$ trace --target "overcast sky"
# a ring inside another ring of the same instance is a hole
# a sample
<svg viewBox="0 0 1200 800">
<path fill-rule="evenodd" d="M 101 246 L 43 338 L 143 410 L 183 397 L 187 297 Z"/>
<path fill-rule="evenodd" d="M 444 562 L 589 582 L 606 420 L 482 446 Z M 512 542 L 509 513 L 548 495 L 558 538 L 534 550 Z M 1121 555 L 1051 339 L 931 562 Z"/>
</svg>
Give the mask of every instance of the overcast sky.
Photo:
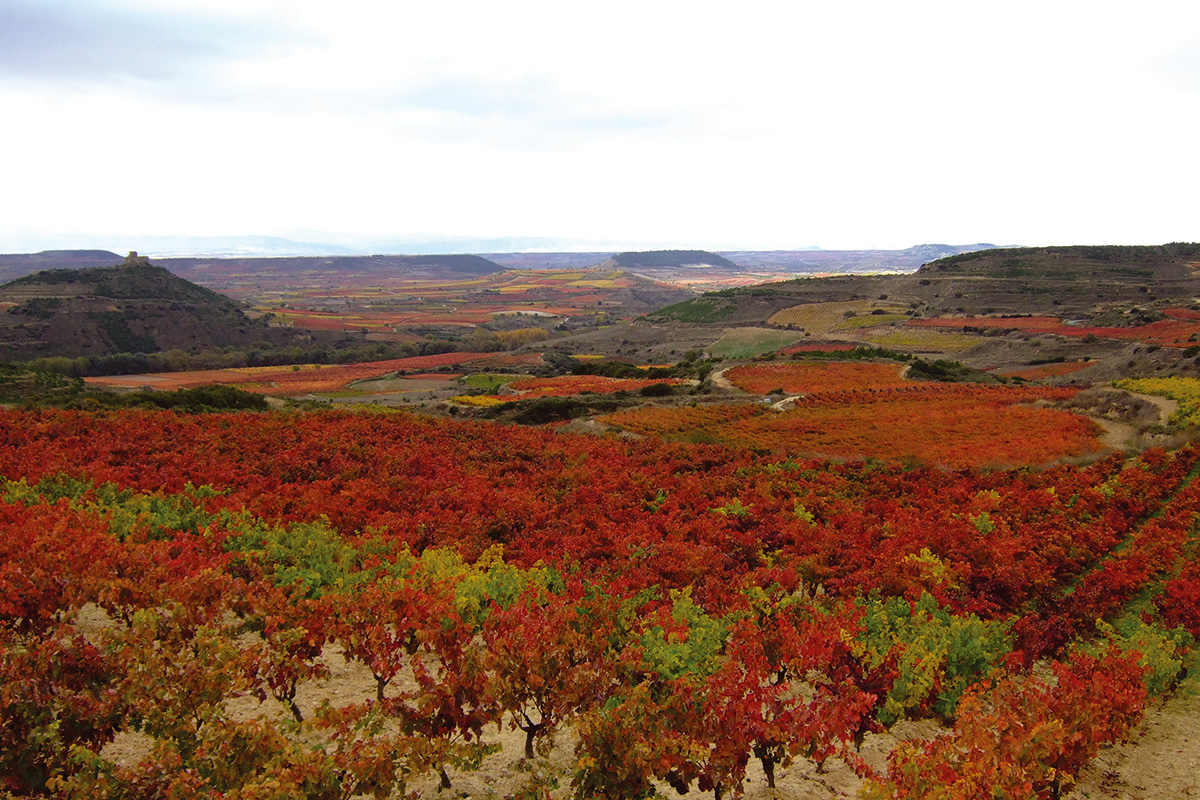
<svg viewBox="0 0 1200 800">
<path fill-rule="evenodd" d="M 138 236 L 177 234 L 201 236 L 264 235 L 343 243 L 443 237 L 542 237 L 576 249 L 638 246 L 724 249 L 901 248 L 920 243 L 1147 244 L 1200 239 L 1200 2 L 1177 2 L 800 2 L 408 2 L 404 0 L 0 0 L 0 136 L 4 157 L 0 212 L 0 252 L 88 242 L 112 249 L 135 248 Z"/>
</svg>

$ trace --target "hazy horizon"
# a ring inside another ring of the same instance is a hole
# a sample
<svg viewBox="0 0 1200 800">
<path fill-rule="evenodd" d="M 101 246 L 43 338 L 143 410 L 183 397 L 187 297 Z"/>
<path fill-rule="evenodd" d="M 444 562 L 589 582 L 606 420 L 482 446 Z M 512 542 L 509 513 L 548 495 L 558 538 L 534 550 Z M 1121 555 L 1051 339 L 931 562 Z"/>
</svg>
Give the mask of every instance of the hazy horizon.
<svg viewBox="0 0 1200 800">
<path fill-rule="evenodd" d="M 900 248 L 827 248 L 814 245 L 788 248 L 710 248 L 685 245 L 657 246 L 653 243 L 586 243 L 581 245 L 568 241 L 540 240 L 513 237 L 492 239 L 434 239 L 385 242 L 377 240 L 356 245 L 314 241 L 304 242 L 278 237 L 243 236 L 239 237 L 150 236 L 124 237 L 82 236 L 28 242 L 18 249 L 0 247 L 0 253 L 14 255 L 49 251 L 102 250 L 118 254 L 134 251 L 150 257 L 169 258 L 202 257 L 274 257 L 471 254 L 604 253 L 636 252 L 656 250 L 702 250 L 719 253 L 738 252 L 845 252 L 866 251 L 899 252 L 922 246 L 972 247 L 976 245 L 1009 247 L 1022 245 L 997 245 L 987 242 L 962 242 L 914 243 Z"/>
</svg>

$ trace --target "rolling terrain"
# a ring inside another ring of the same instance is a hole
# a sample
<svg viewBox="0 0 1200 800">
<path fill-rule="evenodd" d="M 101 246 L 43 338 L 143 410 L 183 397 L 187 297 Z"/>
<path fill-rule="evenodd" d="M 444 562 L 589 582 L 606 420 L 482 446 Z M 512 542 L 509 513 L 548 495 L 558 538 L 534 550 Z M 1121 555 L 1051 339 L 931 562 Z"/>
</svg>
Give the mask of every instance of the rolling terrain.
<svg viewBox="0 0 1200 800">
<path fill-rule="evenodd" d="M 695 297 L 689 272 L 748 278 L 699 250 L 624 254 L 588 269 L 496 269 L 470 258 L 332 269 L 328 261 L 191 265 L 254 303 L 254 308 L 132 257 L 123 266 L 39 272 L 0 288 L 0 328 L 47 348 L 0 373 L 0 790 L 24 797 L 224 796 L 625 798 L 658 796 L 779 798 L 1183 797 L 1197 788 L 1196 637 L 1200 635 L 1200 310 L 1196 244 L 1149 248 L 1049 248 L 956 253 L 904 275 L 848 275 L 741 286 Z M 137 373 L 101 376 L 87 370 L 120 356 Z M 106 354 L 67 357 L 84 340 Z M 221 368 L 179 368 L 218 355 Z"/>
<path fill-rule="evenodd" d="M 774 357 L 802 358 L 806 352 L 864 347 L 954 361 L 994 376 L 1076 386 L 1122 378 L 1196 374 L 1200 319 L 1196 245 L 1175 244 L 1153 247 L 988 248 L 953 254 L 906 274 L 815 277 L 733 287 L 697 296 L 682 288 L 688 271 L 745 277 L 731 262 L 704 250 L 615 254 L 594 268 L 569 271 L 510 269 L 476 256 L 275 259 L 173 260 L 171 266 L 254 306 L 238 305 L 159 270 L 113 279 L 52 272 L 11 282 L 0 296 L 9 305 L 0 320 L 8 362 L 50 356 L 110 358 L 112 353 L 217 352 L 233 348 L 242 353 L 207 359 L 129 362 L 134 371 L 218 367 L 329 362 L 336 342 L 339 362 L 405 358 L 437 352 L 503 350 L 532 355 L 608 357 L 636 364 L 674 364 L 693 351 L 720 361 Z M 932 255 L 954 248 L 927 246 L 912 251 Z M 64 254 L 40 254 L 34 261 L 50 261 Z M 79 253 L 71 258 L 101 258 L 103 253 Z"/>
<path fill-rule="evenodd" d="M 838 276 L 803 279 L 716 291 L 654 312 L 637 324 L 656 328 L 661 336 L 673 330 L 698 342 L 716 342 L 730 330 L 749 327 L 795 330 L 798 344 L 818 337 L 936 355 L 950 355 L 976 368 L 1001 371 L 1065 361 L 1089 361 L 1096 379 L 1109 380 L 1127 372 L 1151 374 L 1195 368 L 1187 349 L 1197 331 L 1190 319 L 1200 294 L 1200 246 L 1177 243 L 1158 247 L 1085 247 L 989 249 L 949 257 L 924 265 L 912 274 Z M 635 332 L 622 338 L 640 341 Z"/>
</svg>

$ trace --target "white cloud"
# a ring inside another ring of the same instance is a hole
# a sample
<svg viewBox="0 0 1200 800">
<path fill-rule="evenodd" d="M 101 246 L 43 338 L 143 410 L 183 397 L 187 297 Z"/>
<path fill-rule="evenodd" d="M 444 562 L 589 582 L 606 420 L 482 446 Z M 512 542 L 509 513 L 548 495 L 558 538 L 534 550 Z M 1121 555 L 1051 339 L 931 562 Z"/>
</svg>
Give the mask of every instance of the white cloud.
<svg viewBox="0 0 1200 800">
<path fill-rule="evenodd" d="M 6 231 L 270 234 L 304 228 L 368 235 L 548 236 L 738 247 L 902 247 L 922 241 L 1048 243 L 1200 239 L 1188 187 L 1200 176 L 1192 142 L 1199 118 L 1194 36 L 1200 13 L 1191 3 L 1011 3 L 999 6 L 941 2 L 757 3 L 744 8 L 711 3 L 430 3 L 207 0 L 84 2 L 18 0 L 0 8 L 0 100 L 11 123 L 0 130 L 0 144 L 13 154 L 0 207 L 0 250 Z"/>
<path fill-rule="evenodd" d="M 165 86 L 177 88 L 202 78 L 209 78 L 225 64 L 243 62 L 283 52 L 306 39 L 277 20 L 232 18 L 203 12 L 182 13 L 160 5 L 144 10 L 122 4 L 69 0 L 9 0 L 0 7 L 0 81 L 11 85 L 23 82 L 37 90 L 90 91 L 99 86 L 120 86 L 131 92 L 152 92 Z"/>
</svg>

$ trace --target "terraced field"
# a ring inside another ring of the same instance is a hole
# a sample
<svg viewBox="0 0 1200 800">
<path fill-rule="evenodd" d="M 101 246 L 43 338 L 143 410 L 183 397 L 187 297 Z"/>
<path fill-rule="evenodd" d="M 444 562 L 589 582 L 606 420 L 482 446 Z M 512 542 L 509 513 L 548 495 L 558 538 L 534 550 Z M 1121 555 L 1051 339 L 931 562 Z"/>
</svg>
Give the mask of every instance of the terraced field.
<svg viewBox="0 0 1200 800">
<path fill-rule="evenodd" d="M 850 320 L 865 316 L 888 315 L 888 321 L 902 321 L 908 318 L 903 312 L 904 308 L 896 304 L 883 301 L 861 300 L 849 300 L 842 302 L 829 302 L 807 303 L 795 306 L 773 314 L 767 321 L 771 325 L 795 327 L 814 335 L 871 323 L 846 323 Z M 873 314 L 878 311 L 882 314 Z"/>
</svg>

